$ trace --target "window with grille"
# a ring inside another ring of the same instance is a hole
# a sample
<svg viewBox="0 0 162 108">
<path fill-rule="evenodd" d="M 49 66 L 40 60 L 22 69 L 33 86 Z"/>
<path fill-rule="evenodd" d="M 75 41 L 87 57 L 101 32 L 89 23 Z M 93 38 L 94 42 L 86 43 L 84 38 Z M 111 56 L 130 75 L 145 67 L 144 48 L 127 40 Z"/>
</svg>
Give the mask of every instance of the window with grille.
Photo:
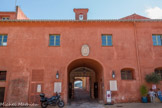
<svg viewBox="0 0 162 108">
<path fill-rule="evenodd" d="M 6 79 L 6 71 L 0 71 L 0 81 L 5 81 Z"/>
<path fill-rule="evenodd" d="M 0 46 L 7 46 L 7 35 L 1 35 L 0 33 Z"/>
<path fill-rule="evenodd" d="M 159 75 L 162 81 L 162 68 L 160 69 L 155 69 L 155 73 Z"/>
<path fill-rule="evenodd" d="M 49 46 L 60 46 L 60 35 L 50 35 L 49 38 Z"/>
<path fill-rule="evenodd" d="M 102 35 L 102 46 L 112 46 L 112 35 Z"/>
<path fill-rule="evenodd" d="M 153 45 L 156 46 L 162 46 L 162 35 L 152 35 Z"/>
<path fill-rule="evenodd" d="M 124 80 L 133 80 L 133 71 L 132 70 L 128 70 L 124 69 L 125 70 L 121 70 L 121 79 Z"/>
</svg>

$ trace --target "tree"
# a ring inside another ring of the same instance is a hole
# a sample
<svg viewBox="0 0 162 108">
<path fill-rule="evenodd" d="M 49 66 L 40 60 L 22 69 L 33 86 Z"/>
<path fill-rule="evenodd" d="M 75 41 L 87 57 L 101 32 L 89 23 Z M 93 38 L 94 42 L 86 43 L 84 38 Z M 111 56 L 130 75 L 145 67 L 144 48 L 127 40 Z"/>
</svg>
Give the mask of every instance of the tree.
<svg viewBox="0 0 162 108">
<path fill-rule="evenodd" d="M 154 72 L 151 73 L 146 75 L 145 78 L 146 82 L 156 84 L 158 84 L 160 81 L 161 80 L 159 75 Z"/>
</svg>

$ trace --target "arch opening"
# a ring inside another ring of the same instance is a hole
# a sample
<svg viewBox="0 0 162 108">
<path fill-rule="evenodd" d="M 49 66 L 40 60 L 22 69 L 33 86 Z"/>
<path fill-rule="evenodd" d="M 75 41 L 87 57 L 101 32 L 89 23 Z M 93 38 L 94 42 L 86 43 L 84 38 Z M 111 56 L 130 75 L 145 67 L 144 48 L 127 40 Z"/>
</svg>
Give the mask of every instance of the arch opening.
<svg viewBox="0 0 162 108">
<path fill-rule="evenodd" d="M 81 80 L 75 80 L 74 83 L 74 88 L 83 88 L 83 81 Z"/>
<path fill-rule="evenodd" d="M 76 100 L 81 99 L 79 100 L 94 99 L 103 100 L 103 87 L 104 83 L 103 78 L 103 70 L 102 66 L 98 61 L 90 59 L 84 58 L 83 59 L 79 59 L 72 61 L 69 65 L 67 69 L 68 71 L 68 99 L 71 100 Z M 82 81 L 82 88 L 75 88 L 75 81 L 79 81 L 77 80 Z M 79 94 L 81 97 L 78 98 Z"/>
</svg>

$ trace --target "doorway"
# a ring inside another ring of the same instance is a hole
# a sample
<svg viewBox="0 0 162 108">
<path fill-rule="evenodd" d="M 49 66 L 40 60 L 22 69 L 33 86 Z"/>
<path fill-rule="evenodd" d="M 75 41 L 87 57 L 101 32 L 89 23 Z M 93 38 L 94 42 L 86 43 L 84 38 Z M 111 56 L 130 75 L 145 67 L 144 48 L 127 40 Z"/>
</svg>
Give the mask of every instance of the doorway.
<svg viewBox="0 0 162 108">
<path fill-rule="evenodd" d="M 4 101 L 5 89 L 5 87 L 0 87 L 0 103 L 3 103 Z"/>
</svg>

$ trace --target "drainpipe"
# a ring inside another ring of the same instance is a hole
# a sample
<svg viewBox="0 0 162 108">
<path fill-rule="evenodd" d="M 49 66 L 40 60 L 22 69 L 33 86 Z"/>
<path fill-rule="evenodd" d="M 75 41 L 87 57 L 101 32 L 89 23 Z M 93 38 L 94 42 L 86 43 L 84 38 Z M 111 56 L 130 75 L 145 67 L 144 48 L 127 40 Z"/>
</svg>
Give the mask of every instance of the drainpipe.
<svg viewBox="0 0 162 108">
<path fill-rule="evenodd" d="M 142 77 L 141 70 L 140 63 L 139 50 L 137 42 L 137 32 L 136 21 L 133 22 L 134 29 L 134 33 L 135 47 L 136 51 L 137 65 L 138 71 L 139 81 L 139 85 L 143 84 L 142 83 Z"/>
</svg>

